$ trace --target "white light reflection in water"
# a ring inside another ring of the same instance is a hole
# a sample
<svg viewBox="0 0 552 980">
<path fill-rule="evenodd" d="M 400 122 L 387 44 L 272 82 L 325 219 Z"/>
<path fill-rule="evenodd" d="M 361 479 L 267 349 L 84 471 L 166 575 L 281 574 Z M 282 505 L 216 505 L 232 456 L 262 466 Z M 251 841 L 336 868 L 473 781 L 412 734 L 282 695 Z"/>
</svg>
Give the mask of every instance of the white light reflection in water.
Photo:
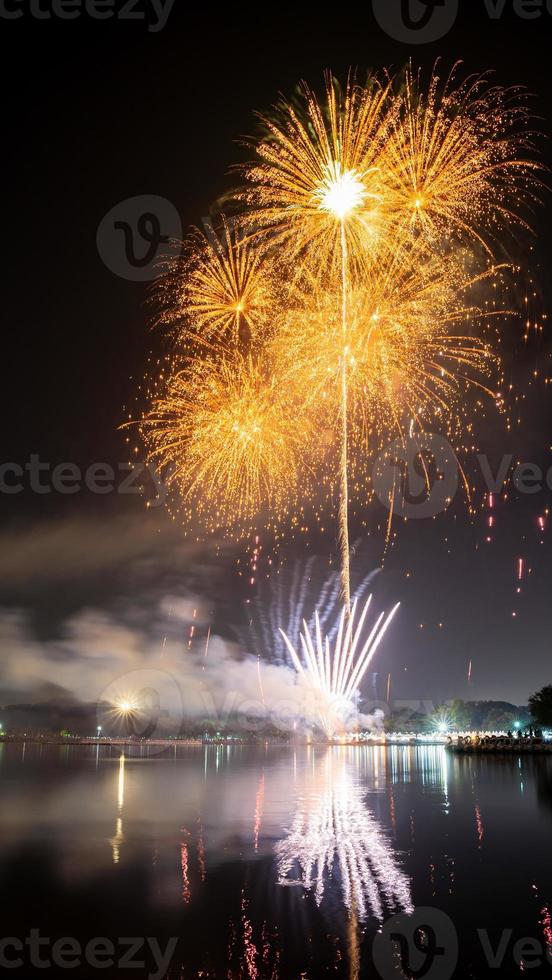
<svg viewBox="0 0 552 980">
<path fill-rule="evenodd" d="M 125 781 L 125 755 L 121 754 L 119 762 L 119 769 L 117 787 L 117 812 L 115 836 L 110 841 L 112 852 L 113 863 L 118 865 L 120 858 L 120 848 L 124 839 L 122 817 L 124 805 Z"/>
<path fill-rule="evenodd" d="M 339 886 L 343 903 L 361 922 L 371 916 L 381 922 L 387 912 L 412 911 L 410 880 L 399 866 L 391 846 L 373 813 L 365 804 L 363 790 L 355 781 L 345 763 L 330 750 L 315 771 L 313 783 L 298 802 L 297 813 L 292 827 L 286 838 L 275 845 L 278 867 L 278 884 L 288 886 L 298 886 L 313 892 L 317 904 L 321 906 L 325 893 Z"/>
</svg>

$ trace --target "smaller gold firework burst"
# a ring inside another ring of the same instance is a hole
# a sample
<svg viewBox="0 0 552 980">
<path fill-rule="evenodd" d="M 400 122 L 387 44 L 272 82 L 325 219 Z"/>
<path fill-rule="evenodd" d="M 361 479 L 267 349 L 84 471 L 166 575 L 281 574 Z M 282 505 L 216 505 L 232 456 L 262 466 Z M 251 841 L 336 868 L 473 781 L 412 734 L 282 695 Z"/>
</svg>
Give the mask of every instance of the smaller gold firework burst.
<svg viewBox="0 0 552 980">
<path fill-rule="evenodd" d="M 409 68 L 397 80 L 399 90 L 395 96 L 395 111 L 390 118 L 391 135 L 386 146 L 388 209 L 398 222 L 405 220 L 440 246 L 440 239 L 458 239 L 482 244 L 489 250 L 488 238 L 497 229 L 525 223 L 520 213 L 536 202 L 542 167 L 535 159 L 534 135 L 530 126 L 531 116 L 526 92 L 519 88 L 506 89 L 491 84 L 488 74 L 471 76 L 459 81 L 457 64 L 443 81 L 436 67 L 426 88 L 419 74 Z"/>
<path fill-rule="evenodd" d="M 263 358 L 220 349 L 216 358 L 197 356 L 181 369 L 173 371 L 163 391 L 140 423 L 151 463 L 160 466 L 169 485 L 176 488 L 185 504 L 207 529 L 237 527 L 246 530 L 263 509 L 268 508 L 273 519 L 284 514 L 298 488 L 299 472 L 306 480 L 305 451 L 308 421 L 303 419 L 298 426 L 293 401 L 286 391 L 285 382 Z"/>
<path fill-rule="evenodd" d="M 244 240 L 244 233 L 235 225 L 230 224 L 223 216 L 218 231 L 213 224 L 204 232 L 195 228 L 186 244 L 184 260 L 174 263 L 162 282 L 156 298 L 162 309 L 160 320 L 169 325 L 178 324 L 186 341 L 192 340 L 196 334 L 203 340 L 224 342 L 244 345 L 257 339 L 274 301 L 272 280 L 268 260 Z"/>
</svg>

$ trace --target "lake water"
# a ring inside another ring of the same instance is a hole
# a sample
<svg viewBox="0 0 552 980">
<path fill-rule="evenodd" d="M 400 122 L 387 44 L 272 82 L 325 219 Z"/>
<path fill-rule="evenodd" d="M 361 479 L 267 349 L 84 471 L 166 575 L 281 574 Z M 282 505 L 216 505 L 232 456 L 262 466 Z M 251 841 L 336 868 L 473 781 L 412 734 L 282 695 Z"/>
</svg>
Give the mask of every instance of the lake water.
<svg viewBox="0 0 552 980">
<path fill-rule="evenodd" d="M 117 748 L 38 745 L 0 744 L 0 882 L 2 905 L 0 951 L 6 976 L 102 977 L 245 978 L 252 980 L 331 977 L 457 977 L 552 976 L 552 760 L 534 757 L 450 758 L 442 747 L 177 746 L 158 755 L 144 747 L 123 758 Z"/>
</svg>

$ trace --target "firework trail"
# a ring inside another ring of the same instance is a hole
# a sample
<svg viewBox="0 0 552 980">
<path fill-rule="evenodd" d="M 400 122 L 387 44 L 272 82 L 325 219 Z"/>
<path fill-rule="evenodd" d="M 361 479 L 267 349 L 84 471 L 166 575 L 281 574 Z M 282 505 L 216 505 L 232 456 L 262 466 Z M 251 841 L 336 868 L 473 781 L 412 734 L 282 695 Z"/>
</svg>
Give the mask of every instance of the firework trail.
<svg viewBox="0 0 552 980">
<path fill-rule="evenodd" d="M 328 572 L 327 561 L 319 556 L 314 555 L 305 560 L 297 559 L 288 566 L 283 567 L 267 581 L 260 581 L 257 596 L 247 605 L 248 627 L 238 630 L 238 637 L 244 649 L 252 649 L 259 656 L 290 664 L 289 654 L 280 633 L 280 627 L 290 637 L 298 637 L 305 619 L 312 635 L 315 628 L 314 606 L 318 606 L 318 613 L 322 632 L 333 643 L 337 634 L 342 606 L 339 571 Z M 375 569 L 353 584 L 353 598 L 360 606 L 365 603 L 373 583 L 380 570 Z M 362 554 L 355 542 L 355 552 L 362 558 Z"/>
</svg>

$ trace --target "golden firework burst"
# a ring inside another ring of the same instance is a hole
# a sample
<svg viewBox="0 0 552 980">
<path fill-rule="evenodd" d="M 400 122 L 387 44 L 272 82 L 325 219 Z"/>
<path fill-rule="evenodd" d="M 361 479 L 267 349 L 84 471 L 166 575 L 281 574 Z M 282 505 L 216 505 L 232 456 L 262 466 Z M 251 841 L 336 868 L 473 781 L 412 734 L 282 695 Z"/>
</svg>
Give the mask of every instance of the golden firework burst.
<svg viewBox="0 0 552 980">
<path fill-rule="evenodd" d="M 390 125 L 389 83 L 383 84 L 373 77 L 360 86 L 351 75 L 343 91 L 333 76 L 327 75 L 324 98 L 320 102 L 305 82 L 301 86 L 297 104 L 280 101 L 270 115 L 261 116 L 263 136 L 252 144 L 258 160 L 242 168 L 246 184 L 236 195 L 245 206 L 241 218 L 255 240 L 269 242 L 271 248 L 285 248 L 288 258 L 295 260 L 298 254 L 307 253 L 322 265 L 340 264 L 340 241 L 343 226 L 351 262 L 364 262 L 367 248 L 381 234 L 385 221 L 385 147 Z"/>
<path fill-rule="evenodd" d="M 409 67 L 396 83 L 395 110 L 390 119 L 391 135 L 387 143 L 385 167 L 388 177 L 389 211 L 433 239 L 435 247 L 440 248 L 439 238 L 483 243 L 489 251 L 488 237 L 501 228 L 524 223 L 523 212 L 536 202 L 542 168 L 534 159 L 535 149 L 527 94 L 520 88 L 505 89 L 491 83 L 489 73 L 458 80 L 459 64 L 443 80 L 436 66 L 426 89 L 421 76 Z"/>
<path fill-rule="evenodd" d="M 163 390 L 141 422 L 141 428 L 152 462 L 160 466 L 168 483 L 178 489 L 192 519 L 196 517 L 210 529 L 238 526 L 246 528 L 264 508 L 275 518 L 284 515 L 298 487 L 299 472 L 306 480 L 305 451 L 307 421 L 297 425 L 294 400 L 286 389 L 285 381 L 265 359 L 219 348 L 216 358 L 197 356 L 169 377 Z"/>
<path fill-rule="evenodd" d="M 173 263 L 166 276 L 162 278 L 154 300 L 161 306 L 160 322 L 177 326 L 182 340 L 188 345 L 193 344 L 196 335 L 204 341 L 224 342 L 246 346 L 257 339 L 274 304 L 274 284 L 269 261 L 244 240 L 244 232 L 222 216 L 218 228 L 213 224 L 204 231 L 194 229 L 185 245 L 184 259 Z"/>
<path fill-rule="evenodd" d="M 347 299 L 348 316 L 344 332 L 339 305 L 340 285 L 338 278 L 323 291 L 318 290 L 312 276 L 304 273 L 302 279 L 294 282 L 288 293 L 288 305 L 273 347 L 276 357 L 282 361 L 292 387 L 302 392 L 305 412 L 314 412 L 325 426 L 336 430 L 341 406 L 340 378 L 345 363 L 348 389 L 347 409 L 350 443 L 363 453 L 378 449 L 386 438 L 403 435 L 413 418 L 420 427 L 439 422 L 450 434 L 462 408 L 462 397 L 471 386 L 493 397 L 497 388 L 487 380 L 498 373 L 498 359 L 489 340 L 474 333 L 475 324 L 489 325 L 502 310 L 477 304 L 477 294 L 484 293 L 484 281 L 499 282 L 505 270 L 493 266 L 473 278 L 452 255 L 445 260 L 430 253 L 420 239 L 411 246 L 398 249 L 393 256 L 385 250 L 369 278 L 352 278 Z"/>
</svg>

